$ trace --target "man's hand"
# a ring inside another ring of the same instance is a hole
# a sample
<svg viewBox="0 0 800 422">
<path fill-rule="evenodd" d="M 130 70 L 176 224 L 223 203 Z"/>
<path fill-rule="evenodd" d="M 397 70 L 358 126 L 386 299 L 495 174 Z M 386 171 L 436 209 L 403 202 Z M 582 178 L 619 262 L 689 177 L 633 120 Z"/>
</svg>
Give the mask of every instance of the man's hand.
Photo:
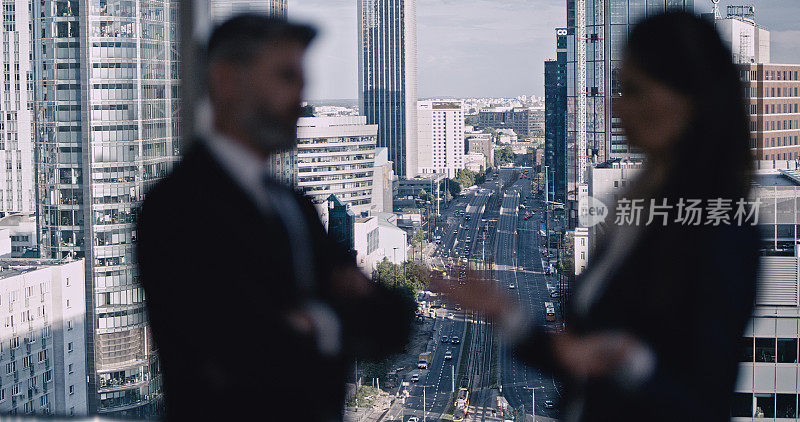
<svg viewBox="0 0 800 422">
<path fill-rule="evenodd" d="M 374 290 L 374 286 L 358 268 L 354 266 L 344 266 L 334 269 L 331 281 L 333 294 L 337 296 L 345 299 L 362 298 L 368 296 Z"/>
</svg>

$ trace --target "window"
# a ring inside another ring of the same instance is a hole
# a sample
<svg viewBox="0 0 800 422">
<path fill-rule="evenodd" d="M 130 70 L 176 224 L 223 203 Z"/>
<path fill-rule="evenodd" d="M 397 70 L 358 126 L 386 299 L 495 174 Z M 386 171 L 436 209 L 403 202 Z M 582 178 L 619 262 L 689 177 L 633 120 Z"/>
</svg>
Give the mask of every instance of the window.
<svg viewBox="0 0 800 422">
<path fill-rule="evenodd" d="M 67 330 L 70 331 L 73 329 L 73 322 L 72 320 L 68 320 L 67 323 Z"/>
<path fill-rule="evenodd" d="M 777 339 L 777 363 L 797 363 L 797 353 L 798 339 Z"/>
<path fill-rule="evenodd" d="M 759 393 L 754 394 L 756 401 L 756 408 L 755 408 L 752 416 L 758 418 L 775 418 L 775 394 Z"/>
<path fill-rule="evenodd" d="M 797 418 L 797 395 L 793 394 L 776 394 L 776 418 Z"/>
<path fill-rule="evenodd" d="M 755 338 L 755 362 L 775 362 L 775 352 L 776 342 L 774 338 Z"/>
<path fill-rule="evenodd" d="M 71 374 L 75 371 L 73 369 L 73 364 L 70 363 L 68 366 L 68 373 Z"/>
<path fill-rule="evenodd" d="M 70 385 L 69 388 L 69 395 L 74 395 L 74 385 Z"/>
<path fill-rule="evenodd" d="M 71 353 L 73 350 L 73 342 L 69 342 L 68 344 L 67 351 Z"/>
</svg>

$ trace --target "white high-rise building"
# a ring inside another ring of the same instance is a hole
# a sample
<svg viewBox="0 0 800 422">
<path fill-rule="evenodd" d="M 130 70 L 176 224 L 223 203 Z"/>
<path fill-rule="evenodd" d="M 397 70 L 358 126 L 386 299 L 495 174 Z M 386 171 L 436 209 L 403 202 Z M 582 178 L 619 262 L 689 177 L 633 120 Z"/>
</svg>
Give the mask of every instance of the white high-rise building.
<svg viewBox="0 0 800 422">
<path fill-rule="evenodd" d="M 417 112 L 418 121 L 417 126 L 418 132 L 417 141 L 419 172 L 423 174 L 438 173 L 446 174 L 449 179 L 456 176 L 459 170 L 464 169 L 464 126 L 463 101 L 419 101 Z"/>
<path fill-rule="evenodd" d="M 33 94 L 29 82 L 32 77 L 30 44 L 31 46 L 31 34 L 29 2 L 21 0 L 5 0 L 3 4 L 3 24 L 0 28 L 3 55 L 0 60 L 2 64 L 4 83 L 0 85 L 0 164 L 0 216 L 14 212 L 32 212 L 34 208 L 32 117 L 30 104 Z"/>
<path fill-rule="evenodd" d="M 2 344 L 0 351 L 0 414 L 26 414 L 80 416 L 87 415 L 89 398 L 86 381 L 87 373 L 86 360 L 87 346 L 85 336 L 85 265 L 83 260 L 0 259 L 0 297 L 4 303 L 0 310 L 0 337 Z"/>
<path fill-rule="evenodd" d="M 343 116 L 339 117 L 304 117 L 299 119 L 297 134 L 298 141 L 294 156 L 294 177 L 297 187 L 319 204 L 324 204 L 330 195 L 335 195 L 342 203 L 350 206 L 352 212 L 357 215 L 369 211 L 380 211 L 384 207 L 381 202 L 379 209 L 373 209 L 373 189 L 377 135 L 378 129 L 376 125 L 367 125 L 365 116 Z"/>
</svg>

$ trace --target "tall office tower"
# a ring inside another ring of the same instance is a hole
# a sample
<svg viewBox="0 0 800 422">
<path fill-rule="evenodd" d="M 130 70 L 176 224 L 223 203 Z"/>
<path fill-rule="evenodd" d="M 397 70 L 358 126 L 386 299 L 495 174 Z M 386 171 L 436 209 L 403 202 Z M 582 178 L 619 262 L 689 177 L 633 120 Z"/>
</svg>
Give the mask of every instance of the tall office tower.
<svg viewBox="0 0 800 422">
<path fill-rule="evenodd" d="M 45 0 L 32 2 L 35 99 L 35 155 L 40 255 L 46 258 L 86 258 L 86 327 L 89 412 L 107 415 L 144 417 L 158 414 L 162 406 L 160 364 L 150 337 L 143 294 L 140 286 L 134 253 L 136 213 L 146 191 L 169 172 L 179 155 L 179 67 L 178 30 L 179 2 L 175 0 L 99 0 L 91 2 Z"/>
<path fill-rule="evenodd" d="M 0 216 L 16 212 L 33 212 L 34 206 L 32 115 L 29 105 L 33 98 L 30 82 L 31 74 L 30 47 L 31 35 L 29 1 L 15 0 L 5 0 L 3 4 L 2 26 L 0 30 L 3 54 L 1 62 L 3 69 L 3 83 L 0 87 Z"/>
<path fill-rule="evenodd" d="M 594 161 L 603 162 L 617 158 L 638 157 L 639 153 L 628 146 L 619 123 L 611 107 L 612 98 L 620 95 L 619 74 L 623 51 L 629 31 L 641 18 L 673 10 L 694 11 L 694 0 L 567 0 L 567 141 L 567 204 L 565 208 L 567 223 L 571 229 L 577 224 L 577 208 L 579 199 L 587 194 L 585 183 L 587 167 Z"/>
<path fill-rule="evenodd" d="M 464 126 L 463 101 L 419 101 L 418 106 L 418 134 L 417 139 L 419 172 L 423 174 L 438 173 L 444 174 L 449 178 L 455 178 L 459 170 L 464 169 Z"/>
<path fill-rule="evenodd" d="M 362 114 L 367 117 L 367 124 L 378 124 L 378 147 L 388 147 L 390 161 L 394 162 L 394 172 L 400 177 L 412 178 L 418 174 L 417 127 L 417 63 L 416 0 L 358 0 L 359 32 L 359 97 Z"/>
<path fill-rule="evenodd" d="M 567 76 L 566 72 L 567 46 L 567 30 L 559 27 L 556 31 L 556 59 L 545 61 L 545 145 L 544 160 L 549 172 L 549 185 L 552 190 L 549 194 L 554 201 L 564 203 L 566 199 L 566 110 Z"/>
<path fill-rule="evenodd" d="M 235 14 L 247 12 L 254 12 L 263 13 L 283 18 L 287 18 L 287 4 L 288 0 L 209 0 L 210 17 L 214 23 L 218 23 Z"/>
</svg>

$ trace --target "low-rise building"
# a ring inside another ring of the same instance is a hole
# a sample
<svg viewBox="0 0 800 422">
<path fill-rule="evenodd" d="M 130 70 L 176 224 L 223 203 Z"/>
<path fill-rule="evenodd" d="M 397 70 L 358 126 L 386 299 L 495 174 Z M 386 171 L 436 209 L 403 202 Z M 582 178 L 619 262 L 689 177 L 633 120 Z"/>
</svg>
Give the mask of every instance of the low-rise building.
<svg viewBox="0 0 800 422">
<path fill-rule="evenodd" d="M 487 158 L 481 153 L 475 152 L 471 152 L 464 156 L 465 168 L 474 172 L 481 172 L 487 168 Z"/>
<path fill-rule="evenodd" d="M 54 260 L 10 258 L 0 260 L 0 336 L 0 414 L 25 414 L 81 416 L 88 413 L 85 323 L 86 308 L 85 299 L 85 265 L 83 260 Z M 123 377 L 113 372 L 100 374 L 99 378 L 109 383 L 100 386 L 100 393 L 113 392 L 123 386 L 142 381 L 138 373 Z M 136 289 L 140 296 L 130 300 L 143 300 L 140 289 Z"/>
</svg>

